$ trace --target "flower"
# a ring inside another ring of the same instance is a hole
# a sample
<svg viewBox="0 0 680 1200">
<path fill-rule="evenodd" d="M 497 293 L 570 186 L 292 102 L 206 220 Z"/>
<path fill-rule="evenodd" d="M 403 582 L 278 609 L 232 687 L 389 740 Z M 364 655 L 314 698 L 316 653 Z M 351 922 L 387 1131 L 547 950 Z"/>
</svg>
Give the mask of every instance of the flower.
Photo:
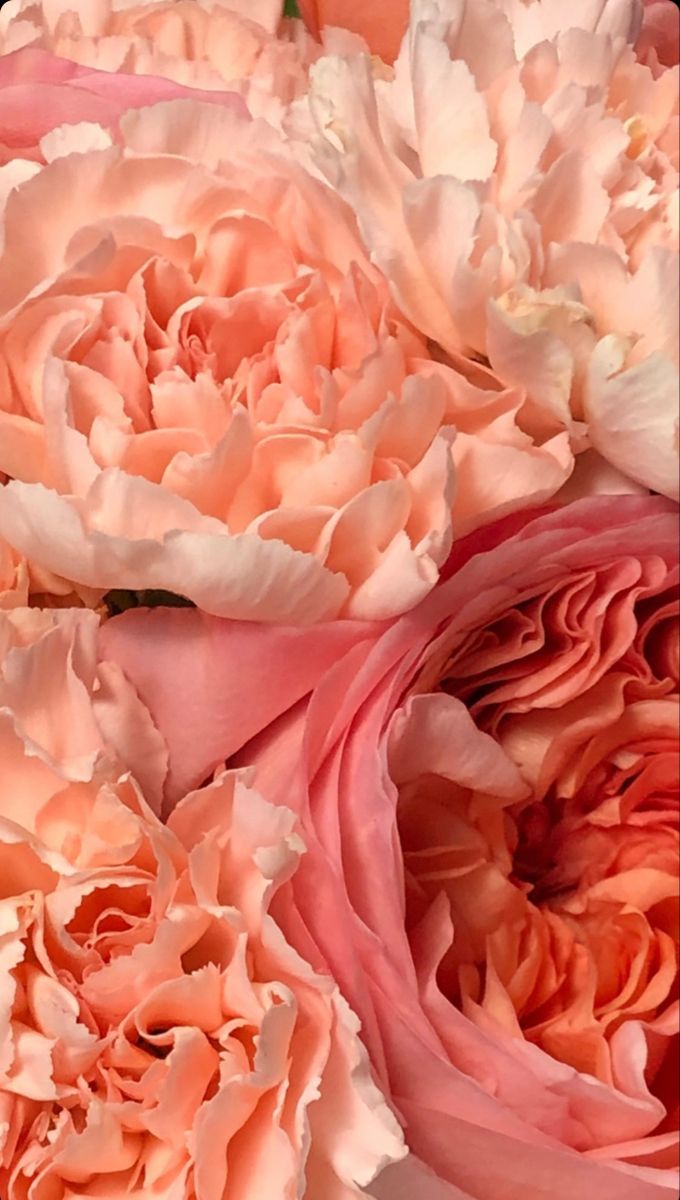
<svg viewBox="0 0 680 1200">
<path fill-rule="evenodd" d="M 251 113 L 277 123 L 291 101 L 306 91 L 309 65 L 319 52 L 300 24 L 281 21 L 282 5 L 278 0 L 152 0 L 136 4 L 110 0 L 101 3 L 74 5 L 73 0 L 7 0 L 0 13 L 0 47 L 5 55 L 30 45 L 86 67 L 116 73 L 119 83 L 112 85 L 115 92 L 121 87 L 120 75 L 161 77 L 195 89 L 236 91 L 246 99 Z"/>
<path fill-rule="evenodd" d="M 299 164 L 279 133 L 241 113 L 237 104 L 177 99 L 116 116 L 111 129 L 64 125 L 39 142 L 47 164 L 13 162 L 5 200 L 5 247 L 0 259 L 0 469 L 10 481 L 0 491 L 0 534 L 31 563 L 99 596 L 111 588 L 162 589 L 183 595 L 213 615 L 305 624 L 339 615 L 381 620 L 409 608 L 430 590 L 450 549 L 452 534 L 529 503 L 541 503 L 566 483 L 574 464 L 566 433 L 532 439 L 517 420 L 524 399 L 516 388 L 501 388 L 482 368 L 462 372 L 435 359 L 391 301 L 386 282 L 366 257 L 349 206 Z"/>
<path fill-rule="evenodd" d="M 404 31 L 408 22 L 409 0 L 393 0 L 387 8 L 374 0 L 299 0 L 300 13 L 310 31 L 318 38 L 326 26 L 345 28 L 360 36 L 374 53 L 390 64 L 397 56 Z"/>
<path fill-rule="evenodd" d="M 575 454 L 592 447 L 626 476 L 650 489 L 678 497 L 677 422 L 678 68 L 658 70 L 639 61 L 633 48 L 642 8 L 632 0 L 590 0 L 575 7 L 560 0 L 469 0 L 413 0 L 409 29 L 393 69 L 376 72 L 366 55 L 325 56 L 313 68 L 310 101 L 317 128 L 316 162 L 355 207 L 362 233 L 407 317 L 445 351 L 487 365 L 502 383 L 522 389 L 521 427 L 535 438 L 567 432 Z"/>
<path fill-rule="evenodd" d="M 317 36 L 325 26 L 343 27 L 360 35 L 373 53 L 390 63 L 397 57 L 403 36 L 408 26 L 409 14 L 408 0 L 396 0 L 387 11 L 379 0 L 365 0 L 361 3 L 333 0 L 299 0 L 300 11 L 309 29 Z M 659 63 L 670 67 L 678 62 L 678 34 L 679 26 L 678 9 L 673 0 L 644 0 L 645 9 L 642 24 L 635 46 L 637 55 L 647 62 L 650 51 L 654 49 Z M 602 14 L 602 5 L 590 4 L 583 11 L 594 24 Z M 504 3 L 504 11 L 521 18 L 516 7 Z M 540 18 L 540 11 L 535 8 L 529 19 Z"/>
<path fill-rule="evenodd" d="M 675 506 L 660 498 L 617 497 L 582 501 L 538 515 L 514 515 L 458 543 L 442 582 L 420 606 L 385 629 L 340 624 L 348 646 L 329 668 L 315 662 L 314 630 L 270 630 L 258 656 L 256 630 L 189 612 L 128 614 L 104 625 L 101 645 L 147 703 L 169 746 L 171 773 L 166 802 L 215 764 L 254 765 L 256 785 L 267 798 L 298 811 L 309 855 L 279 899 L 278 918 L 310 954 L 313 946 L 359 1014 L 374 1068 L 404 1125 L 412 1157 L 387 1171 L 373 1194 L 492 1200 L 503 1194 L 569 1200 L 580 1193 L 618 1200 L 662 1200 L 676 1191 L 677 1114 L 676 1110 L 678 830 L 678 554 Z M 278 685 L 274 696 L 248 686 L 270 663 Z M 286 653 L 288 694 L 275 666 Z M 171 685 L 180 669 L 181 693 Z"/>
<path fill-rule="evenodd" d="M 5 1200 L 64 1200 L 90 1196 L 215 1200 L 226 1195 L 350 1200 L 382 1165 L 402 1154 L 398 1129 L 370 1078 L 355 1019 L 330 979 L 317 975 L 288 943 L 270 912 L 275 893 L 295 871 L 303 848 L 292 812 L 269 805 L 251 788 L 247 773 L 226 771 L 182 799 L 166 826 L 155 816 L 167 766 L 167 749 L 148 712 L 114 664 L 96 662 L 97 617 L 85 611 L 44 612 L 19 608 L 0 616 L 0 884 L 2 983 L 0 991 L 0 1189 Z"/>
<path fill-rule="evenodd" d="M 452 467 L 443 390 L 437 378 L 420 378 L 411 362 L 427 352 L 388 302 L 385 285 L 364 256 L 349 208 L 296 163 L 274 131 L 223 106 L 176 100 L 124 115 L 119 124 L 124 145 L 78 152 L 79 129 L 65 128 L 55 159 L 8 195 L 5 252 L 0 262 L 4 315 L 0 325 L 0 366 L 7 384 L 2 398 L 0 468 L 15 481 L 2 489 L 0 522 L 10 543 L 42 566 L 90 588 L 160 588 L 184 594 L 210 612 L 309 622 L 348 607 L 360 615 L 380 616 L 407 606 L 431 587 L 450 546 Z"/>
<path fill-rule="evenodd" d="M 44 163 L 75 148 L 80 152 L 105 146 L 119 136 L 118 124 L 122 115 L 130 109 L 139 109 L 156 101 L 193 97 L 229 107 L 238 112 L 246 113 L 245 103 L 236 93 L 223 91 L 203 92 L 157 77 L 120 74 L 115 76 L 68 62 L 38 48 L 29 47 L 0 57 L 0 186 L 3 200 L 12 188 L 32 176 L 37 170 L 33 163 Z"/>
</svg>

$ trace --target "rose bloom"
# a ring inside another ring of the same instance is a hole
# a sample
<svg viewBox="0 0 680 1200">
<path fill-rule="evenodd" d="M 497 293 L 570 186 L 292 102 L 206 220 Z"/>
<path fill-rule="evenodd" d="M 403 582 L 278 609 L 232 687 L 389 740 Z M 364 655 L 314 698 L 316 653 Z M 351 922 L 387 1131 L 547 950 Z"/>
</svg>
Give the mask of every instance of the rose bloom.
<svg viewBox="0 0 680 1200">
<path fill-rule="evenodd" d="M 275 893 L 295 871 L 303 849 L 291 811 L 265 803 L 242 772 L 227 771 L 182 799 L 166 826 L 156 816 L 167 763 L 167 748 L 142 704 L 114 664 L 96 664 L 97 617 L 81 610 L 50 613 L 18 608 L 0 616 L 0 904 L 2 916 L 0 1008 L 0 1191 L 4 1200 L 72 1200 L 79 1197 L 197 1200 L 309 1198 L 344 1200 L 360 1195 L 379 1167 L 403 1154 L 399 1129 L 372 1082 L 354 1017 L 329 978 L 319 976 L 289 945 L 270 912 Z"/>
<path fill-rule="evenodd" d="M 559 0 L 413 0 L 409 28 L 394 68 L 376 69 L 365 55 L 323 57 L 312 70 L 311 112 L 316 122 L 316 161 L 355 208 L 363 235 L 407 316 L 444 351 L 487 365 L 502 383 L 524 389 L 519 423 L 534 439 L 567 431 L 575 454 L 591 446 L 630 479 L 675 498 L 678 493 L 678 259 L 678 70 L 640 63 L 633 47 L 643 13 L 639 0 L 587 0 L 575 5 Z"/>
<path fill-rule="evenodd" d="M 372 1192 L 379 1198 L 572 1200 L 577 1194 L 619 1200 L 663 1200 L 677 1193 L 678 615 L 677 510 L 663 499 L 626 497 L 583 501 L 536 517 L 513 516 L 459 542 L 444 580 L 417 609 L 380 631 L 350 622 L 334 626 L 354 641 L 328 670 L 318 660 L 319 631 L 258 629 L 185 611 L 126 614 L 102 627 L 102 652 L 118 663 L 150 709 L 170 748 L 166 805 L 217 764 L 254 764 L 256 785 L 266 797 L 298 811 L 309 852 L 294 879 L 277 897 L 277 917 L 305 956 L 330 969 L 362 1023 L 374 1070 L 404 1125 L 413 1156 L 387 1171 Z"/>
<path fill-rule="evenodd" d="M 367 258 L 348 204 L 301 166 L 279 132 L 243 114 L 239 97 L 219 103 L 179 99 L 111 115 L 111 124 L 61 125 L 37 143 L 45 162 L 7 163 L 3 251 L 0 256 L 0 469 L 8 483 L 0 492 L 0 535 L 36 568 L 103 595 L 110 588 L 160 588 L 184 595 L 210 613 L 228 617 L 308 623 L 339 615 L 381 620 L 409 608 L 432 589 L 453 535 L 526 504 L 544 502 L 569 480 L 575 463 L 566 432 L 531 438 L 517 418 L 525 400 L 521 388 L 501 386 L 484 367 L 440 363 L 395 307 L 384 279 Z M 573 481 L 576 492 L 630 487 L 616 472 L 604 479 L 597 462 Z"/>
<path fill-rule="evenodd" d="M 64 59 L 107 72 L 155 76 L 200 89 L 236 91 L 245 98 L 252 113 L 277 123 L 289 104 L 307 90 L 309 65 L 320 52 L 300 22 L 282 21 L 282 0 L 150 0 L 137 4 L 122 0 L 7 0 L 0 11 L 0 48 L 5 55 L 27 46 L 47 50 Z"/>
</svg>

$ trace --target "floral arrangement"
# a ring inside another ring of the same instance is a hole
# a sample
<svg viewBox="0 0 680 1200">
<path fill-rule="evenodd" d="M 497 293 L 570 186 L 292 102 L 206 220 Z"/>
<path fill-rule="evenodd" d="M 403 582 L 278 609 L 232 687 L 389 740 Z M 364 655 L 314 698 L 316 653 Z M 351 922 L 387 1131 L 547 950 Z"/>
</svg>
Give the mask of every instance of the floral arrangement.
<svg viewBox="0 0 680 1200">
<path fill-rule="evenodd" d="M 678 526 L 678 8 L 665 0 L 436 0 L 251 0 L 5 0 L 0 22 L 0 1200 L 326 1200 L 671 1200 L 678 1190 L 678 708 L 680 677 Z"/>
</svg>

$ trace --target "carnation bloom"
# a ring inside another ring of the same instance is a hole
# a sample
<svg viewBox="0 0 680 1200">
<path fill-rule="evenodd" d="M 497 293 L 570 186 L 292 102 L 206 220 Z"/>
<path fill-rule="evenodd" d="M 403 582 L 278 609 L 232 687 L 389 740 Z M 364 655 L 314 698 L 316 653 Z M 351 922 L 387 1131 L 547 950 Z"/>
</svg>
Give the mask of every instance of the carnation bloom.
<svg viewBox="0 0 680 1200">
<path fill-rule="evenodd" d="M 253 763 L 262 794 L 299 812 L 309 853 L 294 881 L 277 896 L 278 916 L 306 955 L 320 955 L 359 1014 L 374 1067 L 403 1122 L 414 1157 L 387 1172 L 374 1194 L 387 1199 L 418 1194 L 429 1200 L 496 1200 L 501 1195 L 569 1200 L 580 1193 L 615 1200 L 662 1200 L 677 1191 L 678 625 L 678 553 L 675 509 L 659 497 L 586 500 L 532 519 L 512 517 L 464 540 L 454 551 L 447 578 L 419 607 L 382 632 L 350 624 L 346 653 L 311 686 L 312 630 L 270 630 L 259 654 L 254 629 L 186 612 L 125 615 L 102 630 L 103 652 L 121 665 L 165 734 L 171 758 L 167 802 L 218 762 Z M 248 679 L 285 654 L 289 673 L 272 694 L 254 693 Z"/>
<path fill-rule="evenodd" d="M 592 446 L 625 475 L 654 490 L 678 496 L 677 416 L 678 68 L 662 70 L 638 61 L 633 47 L 643 11 L 637 0 L 540 0 L 412 0 L 410 25 L 394 68 L 377 73 L 366 56 L 325 57 L 312 68 L 311 108 L 318 127 L 317 162 L 355 208 L 365 241 L 388 277 L 404 313 L 445 351 L 487 364 L 502 383 L 523 389 L 520 426 L 535 437 L 567 431 L 575 453 Z"/>
<path fill-rule="evenodd" d="M 244 95 L 253 114 L 277 122 L 289 103 L 306 90 L 309 64 L 319 52 L 298 22 L 283 22 L 281 0 L 150 0 L 136 4 L 125 0 L 104 0 L 76 3 L 72 0 L 7 0 L 0 13 L 0 47 L 5 55 L 26 46 L 48 50 L 57 56 L 102 71 L 163 77 L 176 83 L 208 90 L 231 90 Z"/>
<path fill-rule="evenodd" d="M 384 1163 L 402 1154 L 398 1128 L 372 1084 L 354 1018 L 330 978 L 317 975 L 289 945 L 270 913 L 274 894 L 295 871 L 302 848 L 292 812 L 266 804 L 240 772 L 225 772 L 183 799 L 165 827 L 156 816 L 168 753 L 146 710 L 114 664 L 95 662 L 96 617 L 92 612 L 17 610 L 0 616 L 0 908 L 2 916 L 0 1007 L 0 1190 L 4 1200 L 69 1200 L 90 1196 L 209 1200 L 252 1197 L 351 1200 Z"/>
<path fill-rule="evenodd" d="M 0 492 L 0 534 L 28 560 L 81 588 L 159 588 L 182 594 L 217 616 L 308 623 L 340 614 L 375 619 L 406 610 L 432 588 L 456 531 L 554 494 L 569 477 L 574 464 L 566 432 L 532 439 L 518 422 L 522 391 L 500 387 L 483 368 L 461 372 L 430 357 L 427 346 L 395 308 L 383 278 L 366 257 L 349 206 L 301 166 L 275 130 L 240 113 L 238 96 L 219 105 L 179 99 L 111 116 L 112 126 L 64 124 L 38 142 L 45 163 L 8 163 L 0 279 L 0 470 L 10 481 Z"/>
</svg>

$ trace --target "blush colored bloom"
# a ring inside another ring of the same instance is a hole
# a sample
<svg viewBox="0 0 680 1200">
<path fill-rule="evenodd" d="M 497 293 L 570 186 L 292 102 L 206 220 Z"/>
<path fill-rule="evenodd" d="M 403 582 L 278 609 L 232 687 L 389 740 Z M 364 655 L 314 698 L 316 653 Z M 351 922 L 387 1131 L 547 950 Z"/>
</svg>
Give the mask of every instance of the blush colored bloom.
<svg viewBox="0 0 680 1200">
<path fill-rule="evenodd" d="M 83 1197 L 220 1200 L 228 1195 L 283 1200 L 302 1194 L 316 1200 L 351 1200 L 383 1164 L 402 1155 L 398 1128 L 371 1082 L 355 1019 L 329 978 L 317 975 L 290 946 L 270 913 L 275 893 L 295 871 L 303 848 L 292 812 L 265 803 L 242 772 L 224 772 L 180 802 L 166 826 L 156 816 L 168 761 L 165 744 L 144 707 L 115 664 L 95 662 L 97 617 L 91 612 L 18 610 L 0 616 L 0 911 L 2 918 L 0 1005 L 0 1188 L 4 1200 L 68 1200 Z"/>
<path fill-rule="evenodd" d="M 10 0 L 0 10 L 0 46 L 4 55 L 30 45 L 90 68 L 124 75 L 161 77 L 183 85 L 211 91 L 228 89 L 244 96 L 252 113 L 276 122 L 294 98 L 306 91 L 309 65 L 319 52 L 299 23 L 283 22 L 281 0 L 150 0 L 136 4 L 118 0 L 76 3 L 72 0 Z"/>
<path fill-rule="evenodd" d="M 592 447 L 628 477 L 653 490 L 677 497 L 678 159 L 678 68 L 657 70 L 637 60 L 634 47 L 643 10 L 635 0 L 587 0 L 574 6 L 561 0 L 413 0 L 409 29 L 393 69 L 376 72 L 367 56 L 325 57 L 312 69 L 311 107 L 321 136 L 317 138 L 317 162 L 355 207 L 362 233 L 406 315 L 447 353 L 486 364 L 504 385 L 522 389 L 521 427 L 535 438 L 566 431 L 575 454 Z"/>
<path fill-rule="evenodd" d="M 217 616 L 306 623 L 340 615 L 380 619 L 408 609 L 432 588 L 457 532 L 554 494 L 570 476 L 574 461 L 566 432 L 531 438 L 518 418 L 524 399 L 516 387 L 503 388 L 483 369 L 438 362 L 391 301 L 385 281 L 366 257 L 349 206 L 301 166 L 276 131 L 239 113 L 237 100 L 218 103 L 175 100 L 124 113 L 113 130 L 97 125 L 63 125 L 38 143 L 46 164 L 18 160 L 7 165 L 4 251 L 0 257 L 0 470 L 10 481 L 0 492 L 0 534 L 38 569 L 51 571 L 80 589 L 157 588 L 181 594 Z"/>
<path fill-rule="evenodd" d="M 382 281 L 364 256 L 349 208 L 290 158 L 275 132 L 222 106 L 176 101 L 129 113 L 119 122 L 123 146 L 77 152 L 80 130 L 65 126 L 51 162 L 8 195 L 0 275 L 4 317 L 0 323 L 0 368 L 6 385 L 0 405 L 0 469 L 15 481 L 2 489 L 0 523 L 12 544 L 43 567 L 94 589 L 157 587 L 184 594 L 207 610 L 225 615 L 312 621 L 347 609 L 375 617 L 406 607 L 432 586 L 450 545 L 452 472 L 445 389 L 437 378 L 419 377 L 415 361 L 427 352 L 392 307 Z"/>
<path fill-rule="evenodd" d="M 390 63 L 397 57 L 402 39 L 409 22 L 409 0 L 395 0 L 387 7 L 379 0 L 363 0 L 359 3 L 352 0 L 299 0 L 300 11 L 309 29 L 318 37 L 326 26 L 341 27 L 360 35 L 373 53 Z M 644 0 L 644 14 L 635 45 L 637 56 L 651 64 L 653 52 L 657 65 L 670 66 L 678 63 L 678 47 L 680 27 L 680 17 L 674 0 Z M 598 19 L 602 17 L 603 4 L 590 4 L 581 8 L 583 18 L 596 28 Z M 506 5 L 505 10 L 519 16 L 517 5 Z M 540 18 L 540 11 L 535 8 L 529 19 Z M 629 27 L 632 31 L 638 28 L 638 21 L 631 20 Z"/>
<path fill-rule="evenodd" d="M 375 1071 L 402 1120 L 413 1155 L 373 1187 L 380 1198 L 421 1195 L 428 1200 L 496 1200 L 501 1195 L 570 1200 L 580 1194 L 616 1200 L 668 1200 L 677 1191 L 678 569 L 676 510 L 667 500 L 647 497 L 588 500 L 537 517 L 515 516 L 460 541 L 441 584 L 419 607 L 383 631 L 348 623 L 346 652 L 311 685 L 315 648 L 308 630 L 269 630 L 258 659 L 257 629 L 185 612 L 125 615 L 102 628 L 102 650 L 122 667 L 163 732 L 171 754 L 167 804 L 217 763 L 254 764 L 256 785 L 268 798 L 297 809 L 309 852 L 291 884 L 278 894 L 278 918 L 304 952 L 328 966 L 359 1015 Z M 272 664 L 274 694 L 249 685 Z M 286 653 L 287 683 L 276 672 L 277 657 Z"/>
</svg>

